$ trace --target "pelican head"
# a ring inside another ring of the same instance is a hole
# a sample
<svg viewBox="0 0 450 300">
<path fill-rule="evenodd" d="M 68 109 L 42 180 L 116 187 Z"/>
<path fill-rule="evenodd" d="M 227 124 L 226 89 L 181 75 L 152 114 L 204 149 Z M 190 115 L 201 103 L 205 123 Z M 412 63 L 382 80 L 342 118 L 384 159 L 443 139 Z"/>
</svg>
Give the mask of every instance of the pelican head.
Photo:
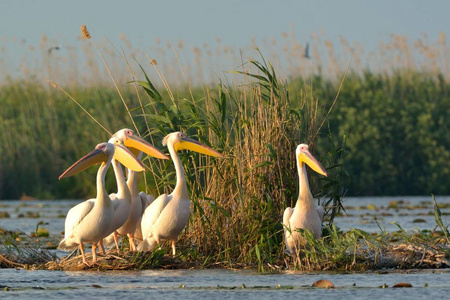
<svg viewBox="0 0 450 300">
<path fill-rule="evenodd" d="M 305 163 L 312 169 L 316 172 L 322 175 L 327 176 L 327 172 L 326 171 L 319 161 L 316 160 L 309 151 L 308 146 L 307 144 L 299 144 L 296 150 L 296 155 L 299 162 L 303 162 Z"/>
<path fill-rule="evenodd" d="M 76 162 L 63 173 L 59 178 L 60 179 L 72 176 L 81 172 L 85 170 L 89 167 L 93 165 L 101 163 L 105 163 L 111 158 L 117 159 L 121 163 L 128 168 L 132 169 L 134 171 L 140 172 L 145 170 L 144 165 L 124 146 L 120 140 L 110 140 L 114 143 L 107 142 L 98 144 L 92 151 L 80 159 Z"/>
<path fill-rule="evenodd" d="M 162 144 L 165 146 L 171 144 L 175 151 L 186 150 L 191 150 L 200 153 L 212 156 L 217 157 L 223 158 L 223 155 L 209 147 L 193 139 L 188 137 L 185 132 L 174 132 L 167 135 L 163 140 Z"/>
<path fill-rule="evenodd" d="M 170 159 L 168 157 L 155 147 L 143 139 L 136 135 L 134 131 L 130 129 L 121 129 L 114 134 L 111 139 L 115 138 L 121 140 L 126 147 L 130 148 L 130 149 L 136 156 L 140 150 L 141 151 L 153 157 L 161 159 Z"/>
<path fill-rule="evenodd" d="M 124 144 L 122 140 L 118 138 L 114 137 L 110 139 L 108 143 L 110 143 L 114 145 L 115 149 L 114 156 L 113 158 L 117 160 L 122 164 L 133 171 L 139 172 L 144 171 L 145 171 L 145 167 L 133 154 Z"/>
</svg>

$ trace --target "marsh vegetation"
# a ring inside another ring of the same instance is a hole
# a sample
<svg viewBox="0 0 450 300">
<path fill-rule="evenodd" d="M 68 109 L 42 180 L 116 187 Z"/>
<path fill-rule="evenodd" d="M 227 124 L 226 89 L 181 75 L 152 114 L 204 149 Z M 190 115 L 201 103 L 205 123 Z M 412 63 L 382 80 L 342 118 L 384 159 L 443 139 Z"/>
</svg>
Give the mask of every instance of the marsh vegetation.
<svg viewBox="0 0 450 300">
<path fill-rule="evenodd" d="M 190 221 L 180 241 L 184 248 L 181 260 L 199 262 L 205 266 L 220 263 L 230 266 L 241 265 L 257 266 L 261 269 L 291 265 L 301 269 L 362 269 L 376 267 L 383 251 L 391 251 L 392 235 L 384 232 L 374 236 L 357 229 L 344 232 L 333 226 L 334 217 L 343 211 L 341 199 L 346 195 L 365 195 L 450 193 L 449 186 L 438 179 L 450 176 L 449 95 L 448 66 L 439 64 L 448 52 L 443 35 L 436 44 L 418 43 L 414 46 L 423 63 L 415 64 L 407 41 L 397 35 L 390 45 L 382 45 L 375 62 L 379 69 L 367 69 L 360 47 L 352 47 L 342 40 L 342 57 L 338 56 L 330 43 L 317 37 L 311 61 L 291 54 L 304 47 L 287 34 L 285 43 L 292 46 L 283 59 L 292 67 L 282 72 L 257 47 L 252 50 L 253 59 L 240 60 L 226 77 L 215 80 L 205 74 L 203 54 L 212 55 L 208 50 L 193 49 L 195 66 L 182 64 L 179 54 L 183 47 L 169 47 L 177 56 L 169 69 L 165 55 L 132 59 L 134 55 L 90 41 L 83 44 L 87 64 L 90 75 L 79 74 L 78 59 L 68 75 L 44 50 L 45 77 L 53 81 L 53 86 L 25 69 L 23 79 L 8 79 L 1 85 L 0 140 L 0 199 L 15 199 L 28 195 L 42 199 L 91 197 L 95 189 L 94 170 L 64 181 L 55 180 L 66 167 L 99 142 L 108 140 L 109 133 L 128 126 L 161 149 L 161 140 L 169 132 L 182 130 L 225 155 L 226 159 L 218 160 L 196 155 L 182 156 L 192 201 L 192 212 Z M 305 233 L 315 247 L 307 251 L 304 259 L 291 263 L 284 253 L 281 219 L 283 209 L 296 201 L 298 192 L 294 150 L 301 141 L 307 143 L 329 173 L 328 178 L 311 177 L 311 189 L 326 209 L 325 238 L 318 242 Z M 140 188 L 155 195 L 170 191 L 175 179 L 171 163 L 146 158 L 144 162 L 149 168 Z M 431 232 L 417 237 L 404 235 L 406 252 L 430 251 L 432 257 L 447 257 L 447 240 Z M 347 72 L 341 61 L 350 53 L 354 61 Z M 327 61 L 322 60 L 317 48 L 322 42 L 327 50 Z M 107 176 L 107 186 L 114 188 L 114 177 Z M 417 257 L 413 257 L 409 266 L 418 267 Z M 41 51 L 51 46 L 44 39 Z M 229 49 L 227 55 L 239 57 Z"/>
</svg>

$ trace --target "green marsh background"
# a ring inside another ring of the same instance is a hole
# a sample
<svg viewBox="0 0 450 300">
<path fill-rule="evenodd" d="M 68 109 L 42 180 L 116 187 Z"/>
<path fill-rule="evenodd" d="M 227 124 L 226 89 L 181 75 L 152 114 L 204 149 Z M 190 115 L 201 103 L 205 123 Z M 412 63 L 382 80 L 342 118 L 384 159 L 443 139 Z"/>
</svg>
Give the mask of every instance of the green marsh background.
<svg viewBox="0 0 450 300">
<path fill-rule="evenodd" d="M 288 161 L 296 143 L 310 142 L 313 135 L 317 153 L 330 166 L 339 164 L 339 182 L 348 196 L 450 194 L 450 116 L 448 48 L 443 33 L 438 41 L 429 41 L 425 35 L 422 40 L 412 41 L 403 36 L 394 35 L 389 43 L 383 44 L 375 51 L 369 53 L 356 43 L 351 44 L 342 38 L 339 45 L 333 45 L 323 36 L 315 35 L 310 47 L 310 60 L 303 56 L 306 45 L 301 45 L 293 35 L 284 34 L 279 41 L 266 41 L 259 52 L 254 49 L 234 49 L 220 43 L 187 49 L 181 42 L 174 44 L 157 40 L 147 52 L 135 49 L 124 35 L 119 49 L 105 40 L 96 43 L 129 109 L 128 113 L 93 43 L 82 41 L 77 45 L 51 49 L 56 43 L 43 36 L 39 45 L 29 46 L 29 54 L 22 58 L 19 71 L 8 66 L 8 42 L 2 50 L 3 54 L 0 92 L 0 199 L 17 199 L 24 195 L 44 199 L 88 197 L 94 190 L 91 175 L 58 182 L 57 177 L 68 165 L 99 142 L 106 140 L 108 135 L 84 113 L 62 92 L 51 87 L 47 80 L 52 80 L 62 87 L 95 117 L 111 131 L 134 126 L 130 113 L 141 134 L 149 136 L 159 148 L 165 132 L 183 129 L 208 141 L 211 122 L 229 132 L 235 126 L 245 129 L 244 119 L 252 121 L 263 116 L 272 120 L 292 123 L 279 125 L 280 130 L 265 140 L 256 141 L 253 134 L 271 124 L 253 124 L 248 139 L 231 134 L 211 139 L 211 143 L 219 142 L 219 150 L 231 151 L 239 143 L 261 159 L 252 160 L 248 168 L 276 163 L 290 175 L 296 177 L 294 165 Z M 278 95 L 272 91 L 254 87 L 260 79 L 243 74 L 222 73 L 229 70 L 265 75 L 256 65 L 248 64 L 251 59 L 269 68 L 272 63 L 278 84 L 270 88 L 278 89 Z M 129 82 L 135 80 L 146 80 L 137 62 L 141 64 L 162 98 L 149 98 L 142 88 Z M 164 187 L 154 186 L 155 182 L 169 182 L 174 179 L 146 174 L 150 190 L 155 192 Z M 343 83 L 337 102 L 333 105 L 348 63 L 351 69 Z M 251 114 L 258 110 L 283 109 L 279 116 L 269 113 Z M 294 191 L 296 182 L 294 178 L 283 178 Z M 157 162 L 150 162 L 160 171 L 170 167 Z M 225 68 L 224 61 L 235 68 L 211 71 L 213 66 Z M 326 117 L 317 138 L 315 131 Z M 289 148 L 275 149 L 276 143 Z M 20 42 L 10 42 L 10 46 L 20 46 Z M 285 134 L 291 134 L 285 141 L 280 141 Z M 149 61 L 154 58 L 158 64 L 154 66 Z M 332 158 L 328 151 L 335 151 Z"/>
</svg>

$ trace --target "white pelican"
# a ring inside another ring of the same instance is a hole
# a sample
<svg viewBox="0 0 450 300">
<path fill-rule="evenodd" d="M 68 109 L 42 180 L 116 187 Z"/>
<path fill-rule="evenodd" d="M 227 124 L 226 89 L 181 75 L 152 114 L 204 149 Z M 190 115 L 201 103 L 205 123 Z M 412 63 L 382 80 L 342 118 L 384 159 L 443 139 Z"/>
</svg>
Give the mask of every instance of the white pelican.
<svg viewBox="0 0 450 300">
<path fill-rule="evenodd" d="M 72 176 L 84 170 L 93 164 L 102 163 L 97 173 L 97 197 L 91 201 L 85 201 L 69 210 L 65 222 L 65 237 L 60 243 L 58 248 L 62 250 L 70 250 L 78 245 L 83 257 L 83 263 L 89 266 L 86 260 L 83 245 L 85 243 L 92 243 L 92 250 L 93 262 L 95 263 L 97 259 L 96 252 L 96 244 L 111 232 L 110 230 L 114 213 L 113 205 L 105 189 L 105 176 L 113 158 L 118 160 L 127 167 L 136 171 L 143 171 L 146 169 L 127 148 L 121 145 L 115 145 L 108 143 L 101 143 L 96 146 L 94 150 L 79 160 L 64 172 L 58 179 Z"/>
<path fill-rule="evenodd" d="M 118 237 L 119 233 L 117 232 L 122 225 L 126 222 L 130 214 L 131 208 L 131 194 L 126 182 L 125 178 L 121 164 L 117 160 L 113 158 L 111 163 L 113 167 L 115 176 L 116 177 L 117 193 L 111 193 L 109 196 L 112 202 L 114 210 L 114 214 L 112 223 L 110 228 L 109 235 L 105 239 L 111 238 L 114 242 L 119 253 L 120 249 L 118 243 Z M 112 144 L 122 144 L 122 141 L 114 137 L 112 137 L 108 142 Z M 102 249 L 104 247 L 101 245 Z"/>
<path fill-rule="evenodd" d="M 134 240 L 134 233 L 147 204 L 142 203 L 139 193 L 138 178 L 135 171 L 128 169 L 128 180 L 126 183 L 123 175 L 123 171 L 120 165 L 115 166 L 113 162 L 118 187 L 120 186 L 118 193 L 109 195 L 114 204 L 115 211 L 113 231 L 105 240 L 106 245 L 112 244 L 113 239 L 118 249 L 117 236 L 129 235 L 130 251 L 136 251 L 136 246 Z M 129 129 L 122 129 L 115 133 L 110 140 L 110 142 L 119 141 L 129 148 L 134 153 L 139 152 L 138 159 L 141 160 L 143 152 L 156 158 L 165 159 L 170 159 L 155 147 L 135 134 L 133 130 Z"/>
<path fill-rule="evenodd" d="M 299 196 L 295 208 L 288 207 L 284 212 L 283 219 L 286 246 L 287 250 L 290 254 L 296 254 L 298 249 L 297 246 L 306 244 L 305 243 L 298 229 L 306 229 L 312 233 L 317 238 L 321 238 L 321 226 L 324 210 L 322 206 L 316 207 L 309 186 L 308 178 L 305 164 L 307 164 L 316 172 L 327 177 L 327 173 L 323 167 L 311 154 L 308 149 L 308 145 L 304 144 L 299 144 L 296 150 L 296 157 L 299 176 Z"/>
<path fill-rule="evenodd" d="M 161 195 L 148 206 L 143 214 L 141 224 L 143 240 L 138 247 L 138 251 L 150 251 L 163 240 L 171 240 L 172 246 L 172 253 L 174 257 L 176 253 L 175 244 L 177 237 L 187 224 L 190 213 L 190 200 L 186 183 L 185 175 L 181 160 L 177 155 L 177 151 L 182 150 L 190 150 L 216 157 L 223 157 L 220 153 L 190 138 L 184 132 L 175 132 L 167 135 L 163 140 L 163 145 L 167 145 L 169 152 L 174 163 L 177 177 L 176 181 L 176 185 L 172 193 L 168 195 L 166 194 Z"/>
</svg>

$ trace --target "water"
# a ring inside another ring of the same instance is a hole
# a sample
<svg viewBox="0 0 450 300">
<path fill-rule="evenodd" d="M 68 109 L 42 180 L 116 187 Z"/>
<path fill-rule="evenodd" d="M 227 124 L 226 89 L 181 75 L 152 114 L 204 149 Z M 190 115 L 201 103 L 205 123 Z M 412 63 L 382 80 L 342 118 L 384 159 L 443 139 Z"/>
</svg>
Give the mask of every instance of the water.
<svg viewBox="0 0 450 300">
<path fill-rule="evenodd" d="M 433 202 L 431 196 L 396 197 L 349 197 L 344 199 L 343 203 L 347 213 L 335 219 L 335 224 L 343 230 L 347 230 L 351 228 L 357 228 L 369 232 L 380 232 L 380 228 L 389 232 L 400 230 L 395 222 L 407 231 L 424 230 L 433 230 L 436 226 Z M 446 205 L 446 208 L 441 208 L 442 218 L 444 224 L 450 224 L 450 196 L 436 196 L 435 198 L 439 205 Z M 397 208 L 388 208 L 392 202 L 397 202 Z"/>
<path fill-rule="evenodd" d="M 375 272 L 339 274 L 318 272 L 304 273 L 286 271 L 280 274 L 261 275 L 253 270 L 232 271 L 228 270 L 157 270 L 135 271 L 95 272 L 32 271 L 9 269 L 0 269 L 0 299 L 33 297 L 34 299 L 91 298 L 97 297 L 104 298 L 138 297 L 171 299 L 178 297 L 188 299 L 228 298 L 237 299 L 271 299 L 277 297 L 304 297 L 308 299 L 322 299 L 329 296 L 350 299 L 378 298 L 389 299 L 404 299 L 434 297 L 442 298 L 450 292 L 450 270 L 415 270 L 404 272 L 389 270 L 382 274 Z M 346 198 L 344 204 L 348 215 L 336 218 L 334 223 L 342 229 L 358 228 L 371 232 L 379 232 L 381 228 L 388 231 L 394 231 L 399 229 L 391 222 L 395 221 L 408 231 L 436 228 L 431 197 L 393 197 L 367 198 Z M 8 212 L 10 218 L 0 218 L 0 226 L 9 230 L 20 230 L 28 234 L 34 231 L 38 222 L 43 221 L 51 234 L 59 235 L 64 227 L 64 216 L 71 207 L 80 201 L 74 200 L 56 200 L 52 201 L 0 201 L 0 212 Z M 311 288 L 312 283 L 320 279 L 328 279 L 334 283 L 335 289 Z M 400 282 L 409 282 L 414 288 L 392 288 L 393 285 Z M 442 209 L 444 224 L 449 224 L 450 208 Z M 450 197 L 436 197 L 439 204 L 450 204 Z M 403 201 L 395 208 L 388 208 L 391 201 Z M 9 291 L 4 291 L 4 286 L 9 286 Z M 38 212 L 39 217 L 31 217 Z M 380 288 L 385 283 L 387 288 Z"/>
<path fill-rule="evenodd" d="M 397 222 L 404 230 L 414 230 L 433 229 L 436 225 L 434 218 L 433 204 L 431 196 L 419 196 L 415 197 L 349 197 L 344 199 L 344 206 L 347 212 L 335 219 L 335 224 L 343 230 L 347 230 L 351 228 L 358 228 L 370 232 L 380 232 L 380 228 L 389 232 L 398 230 L 398 227 L 392 222 Z M 56 234 L 64 231 L 64 218 L 70 208 L 79 203 L 79 200 L 56 200 L 34 201 L 4 200 L 0 202 L 0 212 L 7 212 L 11 218 L 0 218 L 0 226 L 9 230 L 20 230 L 28 234 L 36 230 L 36 225 L 41 221 L 47 223 L 42 226 L 46 228 L 52 233 Z M 436 196 L 437 203 L 448 205 L 448 208 L 441 209 L 444 224 L 450 223 L 450 196 Z M 389 204 L 393 201 L 400 202 L 397 209 L 389 208 Z M 38 213 L 40 217 L 29 217 L 29 215 Z M 422 222 L 416 222 L 420 218 Z"/>
<path fill-rule="evenodd" d="M 291 272 L 273 275 L 260 275 L 253 271 L 205 270 L 186 270 L 94 272 L 31 271 L 10 269 L 0 270 L 0 285 L 6 285 L 10 286 L 10 291 L 0 290 L 0 299 L 33 297 L 35 299 L 95 298 L 117 298 L 126 297 L 130 299 L 140 297 L 160 299 L 160 298 L 171 299 L 177 298 L 190 299 L 230 298 L 235 299 L 272 299 L 276 297 L 304 297 L 308 299 L 323 299 L 330 296 L 339 298 L 354 299 L 371 299 L 379 297 L 383 299 L 404 299 L 434 297 L 441 298 L 450 292 L 450 271 L 426 271 L 416 272 L 379 274 L 375 273 L 347 274 L 318 273 L 306 274 Z M 335 289 L 312 288 L 310 284 L 324 277 L 334 283 Z M 413 288 L 392 288 L 393 285 L 400 282 L 407 282 L 412 284 Z M 387 284 L 387 288 L 381 288 L 382 284 Z"/>
</svg>

